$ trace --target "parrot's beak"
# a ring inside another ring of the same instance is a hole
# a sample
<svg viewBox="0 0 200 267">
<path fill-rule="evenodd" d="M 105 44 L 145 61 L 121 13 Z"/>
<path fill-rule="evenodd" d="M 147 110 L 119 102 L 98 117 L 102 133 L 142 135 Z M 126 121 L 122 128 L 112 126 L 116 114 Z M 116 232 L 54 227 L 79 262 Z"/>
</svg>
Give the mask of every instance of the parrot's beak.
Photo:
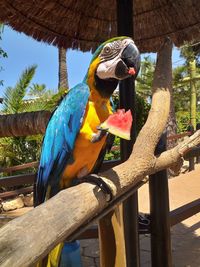
<svg viewBox="0 0 200 267">
<path fill-rule="evenodd" d="M 140 54 L 137 48 L 134 43 L 131 42 L 125 47 L 121 55 L 121 60 L 117 63 L 116 67 L 115 72 L 116 77 L 121 80 L 132 76 L 132 77 L 136 78 L 140 68 Z"/>
</svg>

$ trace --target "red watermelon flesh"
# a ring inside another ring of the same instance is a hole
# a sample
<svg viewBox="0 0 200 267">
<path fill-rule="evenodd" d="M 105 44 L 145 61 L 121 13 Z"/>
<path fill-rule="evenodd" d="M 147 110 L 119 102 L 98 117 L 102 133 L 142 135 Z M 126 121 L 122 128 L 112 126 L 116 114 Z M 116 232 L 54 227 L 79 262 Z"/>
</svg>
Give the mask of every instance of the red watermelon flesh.
<svg viewBox="0 0 200 267">
<path fill-rule="evenodd" d="M 105 122 L 101 124 L 100 128 L 104 129 L 108 129 L 108 132 L 127 140 L 130 140 L 130 134 L 132 123 L 132 115 L 130 110 L 129 109 L 126 113 L 124 109 L 120 109 L 115 113 L 111 114 Z"/>
</svg>

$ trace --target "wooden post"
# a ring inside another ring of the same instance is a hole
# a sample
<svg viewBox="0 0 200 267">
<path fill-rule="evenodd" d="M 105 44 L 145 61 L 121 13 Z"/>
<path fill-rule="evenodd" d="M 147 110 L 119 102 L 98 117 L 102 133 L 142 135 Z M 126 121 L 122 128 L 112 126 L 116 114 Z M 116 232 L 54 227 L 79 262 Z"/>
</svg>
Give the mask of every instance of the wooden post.
<svg viewBox="0 0 200 267">
<path fill-rule="evenodd" d="M 189 171 L 193 171 L 195 168 L 195 163 L 194 156 L 190 156 L 192 157 L 189 157 Z M 191 120 L 190 123 L 190 124 L 187 129 L 190 133 L 190 137 L 194 132 L 195 131 L 194 129 L 194 124 L 193 125 Z M 195 123 L 196 125 L 196 115 L 195 114 L 195 119 L 193 122 L 194 123 L 195 120 Z M 194 112 L 196 113 L 196 111 Z"/>
<path fill-rule="evenodd" d="M 139 267 L 139 245 L 138 222 L 138 201 L 137 192 L 122 204 L 118 205 L 108 216 L 106 216 L 99 221 L 100 247 L 101 266 L 104 267 Z M 133 0 L 116 0 L 117 10 L 117 20 L 118 36 L 128 36 L 133 37 Z M 120 82 L 120 108 L 131 109 L 133 117 L 134 124 L 136 123 L 135 114 L 135 97 L 134 82 L 132 78 L 130 78 Z M 136 138 L 136 127 L 133 127 L 131 133 L 131 141 L 121 140 L 121 144 L 120 148 L 121 152 L 121 160 L 126 161 L 129 157 L 132 151 L 133 144 Z"/>
<path fill-rule="evenodd" d="M 200 162 L 200 158 L 199 154 L 196 158 L 196 164 L 199 164 Z M 200 123 L 197 123 L 196 128 L 196 130 L 199 130 L 200 128 Z"/>
<path fill-rule="evenodd" d="M 150 202 L 151 227 L 151 255 L 152 265 L 150 266 L 157 267 L 172 267 L 171 244 L 170 228 L 169 207 L 168 179 L 167 174 L 167 170 L 164 170 L 150 176 L 149 182 Z M 161 152 L 165 151 L 166 145 L 166 136 L 163 135 L 158 145 L 156 150 L 156 154 L 160 154 Z"/>
<path fill-rule="evenodd" d="M 139 248 L 138 220 L 138 194 L 136 191 L 132 196 L 123 203 L 124 231 L 125 239 L 126 253 L 127 267 L 137 267 L 140 265 Z M 134 79 L 130 78 L 120 82 L 120 108 L 130 109 L 132 113 L 133 119 L 133 126 L 131 132 L 131 141 L 121 140 L 121 158 L 123 162 L 128 159 L 132 151 L 133 144 L 136 139 L 136 126 L 135 128 L 136 120 L 136 111 L 135 113 L 136 105 L 136 99 Z M 134 0 L 117 0 L 117 19 L 118 35 L 123 35 L 132 37 L 134 40 L 133 16 Z"/>
<path fill-rule="evenodd" d="M 190 157 L 189 160 L 189 171 L 193 171 L 195 168 L 195 164 L 194 157 Z"/>
</svg>

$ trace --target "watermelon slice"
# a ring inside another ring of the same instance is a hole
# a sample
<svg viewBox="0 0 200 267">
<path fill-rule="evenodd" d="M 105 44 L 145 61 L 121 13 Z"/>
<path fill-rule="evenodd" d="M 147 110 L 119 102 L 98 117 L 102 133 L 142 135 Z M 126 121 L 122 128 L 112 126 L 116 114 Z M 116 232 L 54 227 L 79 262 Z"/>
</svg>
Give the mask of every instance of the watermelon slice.
<svg viewBox="0 0 200 267">
<path fill-rule="evenodd" d="M 124 109 L 120 109 L 115 113 L 110 115 L 107 120 L 103 123 L 101 124 L 99 128 L 102 129 L 106 130 L 111 133 L 124 139 L 129 140 L 130 140 L 130 134 L 132 123 L 132 115 L 130 110 L 129 109 L 126 113 Z"/>
</svg>

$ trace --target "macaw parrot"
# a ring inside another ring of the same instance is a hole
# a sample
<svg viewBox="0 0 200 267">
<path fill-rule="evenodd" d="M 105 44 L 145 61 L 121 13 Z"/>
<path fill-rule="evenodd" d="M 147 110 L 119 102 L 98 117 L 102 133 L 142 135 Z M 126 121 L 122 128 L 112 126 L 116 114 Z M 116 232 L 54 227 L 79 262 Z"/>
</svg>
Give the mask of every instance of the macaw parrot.
<svg viewBox="0 0 200 267">
<path fill-rule="evenodd" d="M 69 90 L 53 113 L 49 121 L 44 138 L 42 148 L 40 161 L 35 189 L 35 205 L 37 206 L 71 184 L 75 180 L 80 180 L 84 177 L 88 177 L 89 182 L 89 176 L 98 164 L 98 161 L 102 161 L 101 155 L 103 155 L 102 151 L 105 151 L 107 136 L 104 131 L 98 129 L 99 125 L 104 122 L 112 112 L 110 101 L 111 96 L 120 81 L 132 76 L 136 79 L 140 66 L 140 54 L 134 42 L 131 38 L 123 36 L 113 38 L 105 42 L 98 47 L 93 56 L 86 75 L 82 83 L 80 83 L 73 88 Z M 58 266 L 60 250 L 53 255 L 58 259 L 56 260 L 49 259 L 47 266 Z"/>
</svg>

